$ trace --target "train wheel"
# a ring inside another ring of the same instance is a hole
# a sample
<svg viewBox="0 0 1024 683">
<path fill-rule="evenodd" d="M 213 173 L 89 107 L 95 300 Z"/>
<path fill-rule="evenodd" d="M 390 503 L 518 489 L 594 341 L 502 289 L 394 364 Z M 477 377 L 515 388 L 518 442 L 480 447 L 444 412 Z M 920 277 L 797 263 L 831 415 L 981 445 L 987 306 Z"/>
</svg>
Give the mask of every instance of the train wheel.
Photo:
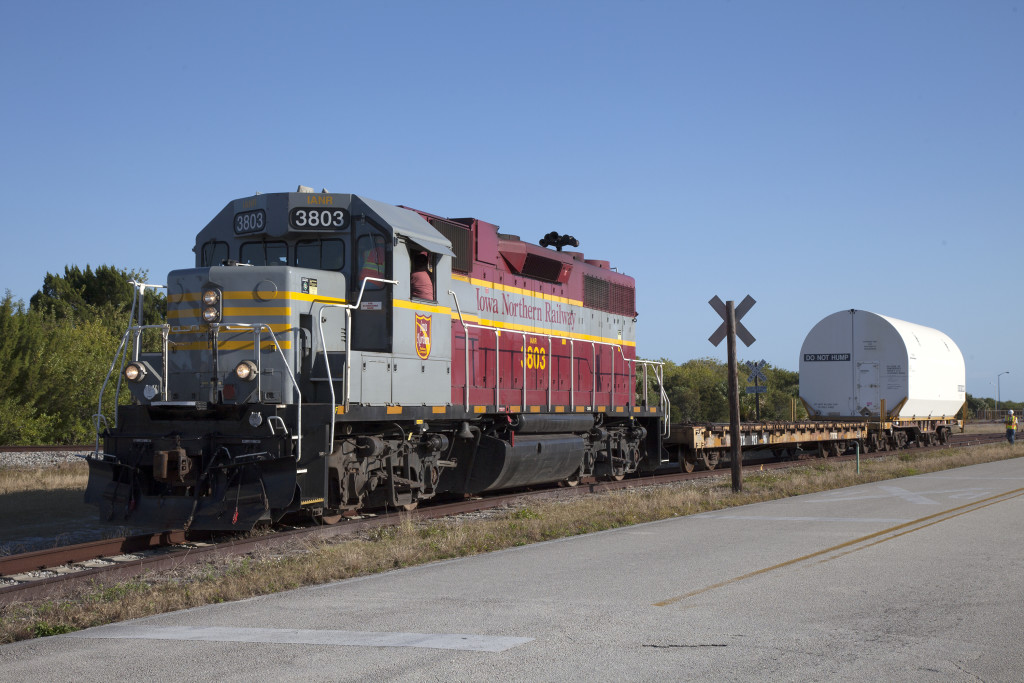
<svg viewBox="0 0 1024 683">
<path fill-rule="evenodd" d="M 689 473 L 693 472 L 696 465 L 696 460 L 692 456 L 680 455 L 680 463 L 682 471 Z"/>
<path fill-rule="evenodd" d="M 843 454 L 844 448 L 840 446 L 840 442 L 818 442 L 817 445 L 818 457 L 823 458 L 834 457 L 838 457 Z"/>
<path fill-rule="evenodd" d="M 418 500 L 410 503 L 404 504 L 399 506 L 401 510 L 405 511 L 410 512 L 418 508 Z"/>
<path fill-rule="evenodd" d="M 573 475 L 566 479 L 559 482 L 558 485 L 560 487 L 576 487 L 580 482 L 580 472 L 578 469 Z"/>
<path fill-rule="evenodd" d="M 708 470 L 715 470 L 719 462 L 719 457 L 718 453 L 705 451 L 701 456 L 704 467 Z"/>
<path fill-rule="evenodd" d="M 332 525 L 336 524 L 341 521 L 342 515 L 340 512 L 336 514 L 322 514 L 319 519 L 322 525 Z"/>
</svg>

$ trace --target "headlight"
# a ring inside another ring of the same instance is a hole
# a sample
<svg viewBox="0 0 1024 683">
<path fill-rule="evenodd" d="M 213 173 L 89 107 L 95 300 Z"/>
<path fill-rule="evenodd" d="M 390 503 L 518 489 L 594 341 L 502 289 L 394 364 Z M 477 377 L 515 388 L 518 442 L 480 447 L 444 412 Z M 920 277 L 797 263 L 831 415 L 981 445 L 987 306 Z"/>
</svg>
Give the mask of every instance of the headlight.
<svg viewBox="0 0 1024 683">
<path fill-rule="evenodd" d="M 222 303 L 222 299 L 221 292 L 216 289 L 205 289 L 202 294 L 202 303 L 204 307 L 202 313 L 203 319 L 208 323 L 213 323 L 220 322 L 222 313 L 221 309 Z"/>
<path fill-rule="evenodd" d="M 125 367 L 124 374 L 125 378 L 133 382 L 139 382 L 145 377 L 146 373 L 145 368 L 140 363 L 132 362 Z"/>
<path fill-rule="evenodd" d="M 256 364 L 252 361 L 246 360 L 241 362 L 236 366 L 235 371 L 236 376 L 241 380 L 246 381 L 251 381 L 256 377 L 258 370 Z"/>
</svg>

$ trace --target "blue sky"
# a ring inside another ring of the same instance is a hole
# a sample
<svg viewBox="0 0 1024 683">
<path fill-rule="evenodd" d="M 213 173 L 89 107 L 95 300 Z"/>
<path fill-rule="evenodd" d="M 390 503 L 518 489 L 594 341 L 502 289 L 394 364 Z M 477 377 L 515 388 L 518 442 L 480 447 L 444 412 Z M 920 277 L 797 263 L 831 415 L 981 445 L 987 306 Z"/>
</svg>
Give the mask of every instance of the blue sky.
<svg viewBox="0 0 1024 683">
<path fill-rule="evenodd" d="M 0 110 L 0 194 L 4 239 L 0 288 L 27 302 L 47 274 L 72 263 L 149 270 L 151 282 L 192 263 L 193 237 L 229 200 L 259 192 L 293 191 L 299 183 L 455 216 L 476 216 L 533 242 L 551 230 L 576 235 L 586 256 L 606 260 L 638 280 L 639 354 L 678 361 L 726 354 L 706 341 L 720 321 L 706 301 L 753 296 L 758 302 L 743 321 L 758 341 L 739 355 L 796 371 L 801 342 L 816 322 L 839 309 L 864 309 L 939 329 L 956 340 L 966 359 L 968 392 L 994 397 L 997 373 L 1003 399 L 1024 400 L 1021 246 L 1024 207 L 1024 2 L 862 1 L 549 2 L 70 2 L 4 3 L 0 47 L 4 100 Z"/>
</svg>

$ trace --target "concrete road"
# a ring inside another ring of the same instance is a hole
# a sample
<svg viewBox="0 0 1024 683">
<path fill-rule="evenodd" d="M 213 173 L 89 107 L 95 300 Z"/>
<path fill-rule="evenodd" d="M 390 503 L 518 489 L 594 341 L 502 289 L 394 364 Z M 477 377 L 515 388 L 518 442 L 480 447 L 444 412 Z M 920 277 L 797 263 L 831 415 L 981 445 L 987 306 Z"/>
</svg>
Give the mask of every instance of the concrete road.
<svg viewBox="0 0 1024 683">
<path fill-rule="evenodd" d="M 849 488 L 556 541 L 228 604 L 207 607 L 0 647 L 0 679 L 21 681 L 96 680 L 561 681 L 679 680 L 1014 681 L 1024 680 L 1024 648 L 1019 643 L 1024 626 L 1024 458 Z"/>
</svg>

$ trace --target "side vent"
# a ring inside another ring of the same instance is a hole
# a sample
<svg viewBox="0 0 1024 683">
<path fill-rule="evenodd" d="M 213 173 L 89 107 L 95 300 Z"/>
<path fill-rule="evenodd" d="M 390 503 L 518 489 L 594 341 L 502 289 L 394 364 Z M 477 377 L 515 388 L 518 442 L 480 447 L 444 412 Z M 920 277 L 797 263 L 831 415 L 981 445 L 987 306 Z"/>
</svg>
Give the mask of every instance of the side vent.
<svg viewBox="0 0 1024 683">
<path fill-rule="evenodd" d="M 468 273 L 472 268 L 472 232 L 466 226 L 436 218 L 427 218 L 428 222 L 451 242 L 453 251 L 455 255 L 452 266 L 452 270 Z"/>
</svg>

